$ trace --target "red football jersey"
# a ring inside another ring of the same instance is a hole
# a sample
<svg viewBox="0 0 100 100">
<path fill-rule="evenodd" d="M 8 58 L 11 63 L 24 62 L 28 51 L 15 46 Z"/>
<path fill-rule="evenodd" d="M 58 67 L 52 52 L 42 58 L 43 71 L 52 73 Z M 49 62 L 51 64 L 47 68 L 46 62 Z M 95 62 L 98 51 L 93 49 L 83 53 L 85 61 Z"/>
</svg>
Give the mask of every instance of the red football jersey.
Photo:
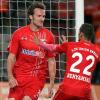
<svg viewBox="0 0 100 100">
<path fill-rule="evenodd" d="M 69 94 L 70 95 L 83 96 L 81 97 L 85 96 L 90 97 L 91 93 L 90 90 L 91 92 L 91 81 L 92 73 L 96 66 L 96 63 L 99 61 L 100 57 L 100 52 L 96 47 L 96 46 L 90 43 L 83 41 L 79 41 L 81 42 L 67 42 L 60 45 L 61 46 L 56 46 L 56 50 L 57 52 L 61 52 L 65 53 L 67 58 L 66 59 L 66 71 L 63 82 L 62 83 L 60 87 L 64 92 L 65 93 Z"/>
<path fill-rule="evenodd" d="M 46 75 L 47 63 L 47 58 L 53 57 L 56 56 L 52 53 L 48 52 L 39 46 L 38 46 L 33 42 L 34 34 L 40 37 L 41 41 L 48 43 L 54 43 L 54 37 L 52 33 L 47 29 L 45 28 L 41 28 L 39 31 L 35 32 L 31 31 L 29 27 L 29 25 L 27 26 L 23 26 L 25 27 L 20 28 L 14 32 L 11 40 L 8 47 L 9 52 L 10 52 L 16 55 L 16 63 L 14 65 L 13 73 L 16 78 L 22 82 L 23 81 L 27 78 L 28 81 L 29 76 L 35 76 L 40 78 L 41 79 L 45 79 Z"/>
</svg>

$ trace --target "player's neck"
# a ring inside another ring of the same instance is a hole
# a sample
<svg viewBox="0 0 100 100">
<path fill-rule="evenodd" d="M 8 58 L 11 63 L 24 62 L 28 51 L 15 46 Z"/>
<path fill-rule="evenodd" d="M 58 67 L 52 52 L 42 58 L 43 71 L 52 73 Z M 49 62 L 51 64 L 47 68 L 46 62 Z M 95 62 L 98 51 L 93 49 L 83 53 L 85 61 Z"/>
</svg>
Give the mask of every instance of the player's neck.
<svg viewBox="0 0 100 100">
<path fill-rule="evenodd" d="M 79 41 L 88 42 L 86 43 L 90 43 L 92 42 L 86 39 L 82 39 Z"/>
<path fill-rule="evenodd" d="M 31 31 L 35 32 L 40 30 L 42 27 L 37 27 L 36 25 L 30 24 L 29 26 Z"/>
</svg>

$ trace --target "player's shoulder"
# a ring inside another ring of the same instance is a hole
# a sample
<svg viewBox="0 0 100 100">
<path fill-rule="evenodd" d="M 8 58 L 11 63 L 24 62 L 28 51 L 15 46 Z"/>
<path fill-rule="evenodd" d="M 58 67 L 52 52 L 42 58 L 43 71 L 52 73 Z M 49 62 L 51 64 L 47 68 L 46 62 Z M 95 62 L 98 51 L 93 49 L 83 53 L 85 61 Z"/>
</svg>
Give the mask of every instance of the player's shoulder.
<svg viewBox="0 0 100 100">
<path fill-rule="evenodd" d="M 67 42 L 69 46 L 70 45 L 75 45 L 79 46 L 78 45 L 80 46 L 83 45 L 81 46 L 86 45 L 90 45 L 90 44 L 83 42 L 78 41 L 78 42 L 73 41 L 71 42 Z"/>
<path fill-rule="evenodd" d="M 29 26 L 24 26 L 20 27 L 13 32 L 13 34 L 17 34 L 18 35 L 22 33 L 27 31 L 28 27 Z"/>
<path fill-rule="evenodd" d="M 47 31 L 48 31 L 50 30 L 45 27 L 43 27 L 42 30 Z"/>
<path fill-rule="evenodd" d="M 71 41 L 73 42 L 67 42 L 63 45 L 67 45 L 67 47 L 73 48 L 76 47 L 80 47 L 84 45 L 79 42 Z"/>
<path fill-rule="evenodd" d="M 60 45 L 65 46 L 70 46 L 74 44 L 74 42 L 64 42 Z"/>
<path fill-rule="evenodd" d="M 44 32 L 45 32 L 47 37 L 51 38 L 55 38 L 54 34 L 48 29 L 44 27 L 42 30 Z"/>
<path fill-rule="evenodd" d="M 99 49 L 97 45 L 92 43 L 88 43 L 90 49 L 92 49 L 96 51 L 100 50 Z"/>
<path fill-rule="evenodd" d="M 14 32 L 24 31 L 24 30 L 28 29 L 28 25 L 20 27 Z"/>
<path fill-rule="evenodd" d="M 65 42 L 69 45 L 74 45 L 78 44 L 78 42 Z"/>
<path fill-rule="evenodd" d="M 52 34 L 52 32 L 48 29 L 44 27 L 42 29 L 44 32 Z"/>
<path fill-rule="evenodd" d="M 100 47 L 98 45 L 94 45 L 96 50 L 99 54 L 100 56 Z"/>
<path fill-rule="evenodd" d="M 91 43 L 84 43 L 84 47 L 86 48 L 90 48 L 89 49 L 94 51 L 95 52 L 99 55 L 100 55 L 100 50 L 97 45 L 90 42 Z"/>
</svg>

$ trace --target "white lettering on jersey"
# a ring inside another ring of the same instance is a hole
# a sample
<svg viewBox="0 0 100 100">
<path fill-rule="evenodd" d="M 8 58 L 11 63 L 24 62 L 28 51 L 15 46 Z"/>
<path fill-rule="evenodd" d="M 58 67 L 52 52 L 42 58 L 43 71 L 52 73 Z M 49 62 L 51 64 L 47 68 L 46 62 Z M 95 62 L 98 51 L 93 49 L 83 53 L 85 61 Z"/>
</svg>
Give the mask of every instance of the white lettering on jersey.
<svg viewBox="0 0 100 100">
<path fill-rule="evenodd" d="M 77 50 L 82 51 L 86 51 L 91 53 L 97 58 L 98 58 L 98 54 L 94 51 L 90 49 L 86 48 L 78 47 L 80 48 L 76 48 L 72 49 L 72 52 L 79 51 Z"/>
<path fill-rule="evenodd" d="M 78 57 L 78 60 L 72 64 L 70 68 L 70 72 L 80 73 L 80 70 L 82 69 L 77 68 L 78 65 L 82 63 L 83 57 L 84 56 L 80 53 L 78 52 L 74 52 L 76 53 L 73 53 L 72 58 L 74 58 Z M 84 66 L 83 73 L 84 75 L 91 76 L 91 71 L 90 73 L 89 69 L 92 68 L 95 62 L 95 57 L 93 55 L 89 55 L 85 58 L 84 58 L 87 62 L 90 61 L 92 62 L 86 66 Z"/>
<path fill-rule="evenodd" d="M 74 79 L 87 82 L 88 83 L 92 82 L 91 81 L 91 79 L 87 77 L 78 75 L 76 74 L 67 73 L 67 78 Z"/>
</svg>

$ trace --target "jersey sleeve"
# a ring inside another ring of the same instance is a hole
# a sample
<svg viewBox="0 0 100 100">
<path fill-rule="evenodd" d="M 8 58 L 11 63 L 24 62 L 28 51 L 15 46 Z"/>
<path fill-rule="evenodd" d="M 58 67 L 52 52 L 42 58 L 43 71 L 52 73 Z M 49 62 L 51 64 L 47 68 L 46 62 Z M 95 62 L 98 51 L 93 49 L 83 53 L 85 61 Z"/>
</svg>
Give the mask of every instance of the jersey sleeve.
<svg viewBox="0 0 100 100">
<path fill-rule="evenodd" d="M 18 51 L 19 43 L 19 32 L 17 31 L 15 31 L 12 36 L 7 49 L 8 51 L 8 52 L 12 53 L 16 55 Z"/>
<path fill-rule="evenodd" d="M 52 52 L 56 52 L 65 53 L 67 50 L 67 43 L 64 43 L 60 45 L 58 44 L 46 44 L 42 42 L 40 44 L 41 47 L 48 51 Z"/>
<path fill-rule="evenodd" d="M 46 50 L 51 52 L 55 52 L 56 50 L 56 46 L 58 45 L 52 44 L 46 44 L 41 41 L 42 42 L 38 45 L 41 47 Z"/>
<path fill-rule="evenodd" d="M 61 44 L 56 46 L 56 47 L 55 51 L 61 53 L 65 53 L 67 50 L 68 45 L 67 47 L 68 43 L 66 42 L 65 42 Z"/>
</svg>

